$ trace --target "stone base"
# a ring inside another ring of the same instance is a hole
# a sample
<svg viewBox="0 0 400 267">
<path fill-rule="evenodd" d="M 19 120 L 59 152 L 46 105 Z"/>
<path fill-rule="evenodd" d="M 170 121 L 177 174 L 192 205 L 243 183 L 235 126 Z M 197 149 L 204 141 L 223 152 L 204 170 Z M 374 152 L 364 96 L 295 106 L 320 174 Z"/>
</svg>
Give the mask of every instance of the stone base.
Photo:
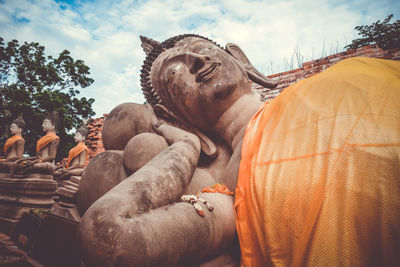
<svg viewBox="0 0 400 267">
<path fill-rule="evenodd" d="M 73 200 L 71 201 L 75 201 L 76 199 L 77 194 L 77 190 L 75 188 L 75 190 L 70 188 L 64 187 L 59 187 L 57 190 L 57 194 L 64 197 Z"/>
<path fill-rule="evenodd" d="M 10 177 L 0 179 L 0 215 L 4 224 L 0 224 L 0 232 L 8 232 L 13 229 L 8 226 L 11 222 L 14 224 L 20 219 L 24 212 L 29 212 L 31 208 L 47 210 L 51 208 L 55 202 L 54 202 L 53 197 L 57 188 L 57 183 L 48 177 L 40 174 L 22 178 Z"/>
<path fill-rule="evenodd" d="M 0 179 L 3 178 L 9 178 L 10 176 L 11 175 L 7 172 L 8 173 L 4 173 L 0 172 Z"/>
<path fill-rule="evenodd" d="M 81 176 L 71 176 L 70 179 L 70 181 L 74 183 L 79 185 L 79 184 L 81 180 Z"/>
<path fill-rule="evenodd" d="M 55 214 L 66 218 L 71 219 L 77 222 L 79 222 L 81 221 L 81 217 L 75 205 L 71 207 L 65 207 L 61 205 L 59 204 L 61 203 L 56 203 L 51 210 L 53 214 Z"/>
<path fill-rule="evenodd" d="M 70 181 L 71 180 L 66 180 L 68 181 L 64 181 L 63 184 L 65 187 L 71 187 L 71 188 L 76 190 L 77 192 L 79 185 L 75 183 Z"/>
<path fill-rule="evenodd" d="M 33 178 L 37 178 L 47 180 L 53 180 L 53 175 L 48 174 L 32 173 L 30 174 L 20 174 L 22 175 L 16 174 L 12 177 L 10 178 L 20 179 Z"/>
<path fill-rule="evenodd" d="M 12 219 L 1 216 L 0 217 L 0 232 L 6 234 L 6 235 L 11 236 L 14 232 L 16 228 L 18 221 L 17 219 Z"/>
<path fill-rule="evenodd" d="M 57 187 L 57 183 L 53 180 L 34 178 L 17 179 L 13 178 L 4 178 L 0 180 L 0 195 L 37 195 L 41 196 L 54 194 Z"/>
</svg>

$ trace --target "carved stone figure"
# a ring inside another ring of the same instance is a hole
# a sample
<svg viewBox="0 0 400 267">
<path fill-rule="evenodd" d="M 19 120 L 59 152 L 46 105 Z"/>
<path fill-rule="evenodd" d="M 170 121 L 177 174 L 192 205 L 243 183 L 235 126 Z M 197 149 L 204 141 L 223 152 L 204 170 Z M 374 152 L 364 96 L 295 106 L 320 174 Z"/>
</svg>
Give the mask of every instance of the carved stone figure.
<svg viewBox="0 0 400 267">
<path fill-rule="evenodd" d="M 52 175 L 54 171 L 55 167 L 54 163 L 60 138 L 55 134 L 59 120 L 58 114 L 54 112 L 45 117 L 43 121 L 42 126 L 43 130 L 46 134 L 38 140 L 36 148 L 37 156 L 23 159 L 16 161 L 10 172 L 12 176 L 17 175 L 23 175 L 33 173 L 38 173 L 46 175 Z"/>
<path fill-rule="evenodd" d="M 275 85 L 254 70 L 241 49 L 233 44 L 228 44 L 225 50 L 206 38 L 192 35 L 182 35 L 167 40 L 161 44 L 148 38 L 142 38 L 147 56 L 142 70 L 141 81 L 147 101 L 166 118 L 177 121 L 186 131 L 165 124 L 153 123 L 154 130 L 166 139 L 170 146 L 95 202 L 86 212 L 80 225 L 79 234 L 80 244 L 87 266 L 130 265 L 150 266 L 159 265 L 171 266 L 200 264 L 229 250 L 234 242 L 236 229 L 240 240 L 241 258 L 243 266 L 288 265 L 352 265 L 398 265 L 400 228 L 399 189 L 399 134 L 398 107 L 400 103 L 400 63 L 360 58 L 344 61 L 322 73 L 288 88 L 279 97 L 263 105 L 252 93 L 249 79 L 268 87 Z M 236 188 L 235 201 L 227 194 L 204 193 L 200 196 L 215 208 L 200 218 L 189 203 L 177 202 L 188 187 L 199 161 L 201 148 L 210 159 L 217 153 L 219 144 L 229 145 L 231 151 L 230 160 L 217 180 L 231 188 Z M 221 265 L 217 258 L 210 264 Z M 385 97 L 379 97 L 384 92 Z"/>
<path fill-rule="evenodd" d="M 87 136 L 88 132 L 87 128 L 83 126 L 76 130 L 75 134 L 74 139 L 77 145 L 69 151 L 68 160 L 66 166 L 57 166 L 56 170 L 53 175 L 54 179 L 63 180 L 69 179 L 72 176 L 81 176 L 83 172 L 83 168 L 85 163 L 88 158 L 88 151 L 89 151 L 84 142 Z"/>
<path fill-rule="evenodd" d="M 103 128 L 102 135 L 106 137 L 108 143 L 107 148 L 123 148 L 123 150 L 107 150 L 93 158 L 87 167 L 81 181 L 79 188 L 77 205 L 82 215 L 95 201 L 127 177 L 139 169 L 168 146 L 166 140 L 161 136 L 155 133 L 151 123 L 158 120 L 151 107 L 147 104 L 124 103 L 114 108 L 109 114 Z M 216 181 L 211 176 L 217 177 L 220 171 L 226 164 L 229 153 L 225 147 L 220 147 L 220 152 L 216 160 L 209 162 L 205 162 L 196 169 L 194 176 L 199 178 L 192 179 L 186 193 L 196 193 L 204 187 L 213 185 Z M 124 141 L 130 138 L 129 142 Z M 111 142 L 115 145 L 110 146 Z M 126 131 L 122 134 L 120 131 Z M 207 173 L 205 170 L 206 165 Z"/>
<path fill-rule="evenodd" d="M 42 209 L 51 209 L 54 203 L 53 197 L 57 189 L 57 184 L 53 179 L 52 174 L 54 170 L 54 160 L 57 150 L 59 139 L 55 134 L 55 127 L 57 123 L 57 117 L 55 113 L 45 117 L 42 125 L 46 135 L 39 139 L 37 145 L 37 152 L 38 156 L 34 157 L 20 159 L 14 162 L 10 167 L 10 174 L 0 179 L 0 225 L 2 230 L 11 235 L 15 229 L 17 223 L 23 214 L 33 208 Z"/>
<path fill-rule="evenodd" d="M 227 162 L 219 166 L 218 171 L 214 173 L 200 169 L 195 173 L 196 167 L 199 163 L 200 144 L 206 157 L 212 158 L 224 153 L 216 148 L 228 146 L 225 142 L 212 134 L 210 138 L 200 132 L 194 123 L 189 123 L 181 114 L 170 112 L 171 106 L 159 105 L 154 108 L 158 115 L 176 123 L 185 129 L 192 131 L 195 135 L 164 124 L 155 124 L 154 129 L 165 138 L 171 146 L 151 160 L 143 167 L 116 186 L 93 204 L 86 212 L 80 225 L 81 243 L 87 265 L 106 265 L 118 262 L 124 265 L 154 265 L 161 262 L 166 265 L 189 264 L 205 262 L 221 255 L 225 255 L 216 260 L 226 259 L 226 252 L 232 252 L 235 238 L 235 225 L 233 213 L 233 198 L 226 194 L 205 193 L 200 196 L 215 208 L 201 219 L 190 204 L 179 202 L 182 195 L 188 191 L 191 180 L 206 180 L 216 182 L 224 184 L 231 188 L 235 188 L 235 178 L 224 173 Z M 242 75 L 237 79 L 230 77 L 228 89 L 221 87 L 216 99 L 232 98 L 228 103 L 235 100 L 229 95 L 229 91 L 235 92 L 235 86 L 248 93 L 248 97 L 253 99 L 246 71 L 241 64 L 222 50 L 214 53 L 221 53 L 225 64 L 234 64 L 235 75 Z M 223 62 L 215 62 L 207 66 L 198 81 L 203 83 L 216 73 L 225 73 L 219 69 Z M 112 233 L 105 235 L 101 248 L 92 246 L 99 240 L 93 233 L 101 231 L 103 223 L 113 227 Z M 193 74 L 206 65 L 194 57 L 192 51 L 183 49 L 183 59 L 187 53 L 193 63 L 198 64 L 197 69 L 192 69 Z M 204 41 L 208 48 L 216 44 L 202 38 L 189 37 L 181 40 L 191 43 L 193 39 Z M 127 230 L 138 238 L 115 240 L 113 235 L 124 236 Z M 137 226 L 142 224 L 151 225 L 151 229 L 160 229 L 152 232 L 141 231 Z M 213 111 L 209 109 L 209 115 L 196 118 L 221 115 L 221 109 Z M 151 246 L 148 242 L 156 239 L 154 235 L 163 237 Z M 197 83 L 189 71 L 187 76 L 193 84 Z M 249 117 L 257 110 L 257 105 L 252 111 L 243 113 Z M 109 214 L 100 223 L 98 214 Z M 164 53 L 175 55 L 175 49 L 169 49 Z M 148 252 L 137 250 L 144 247 L 152 247 Z M 159 70 L 154 67 L 154 76 L 159 78 Z M 157 104 L 161 103 L 161 98 L 156 96 Z M 228 261 L 232 264 L 235 260 L 231 256 Z M 244 117 L 237 112 L 235 116 L 240 118 Z M 116 255 L 105 258 L 100 255 Z M 147 58 L 156 58 L 150 53 Z M 185 83 L 185 77 L 181 76 L 181 81 Z M 187 95 L 198 93 L 194 90 Z M 172 78 L 173 69 L 168 75 Z M 201 107 L 197 105 L 196 110 L 200 111 Z M 175 240 L 173 246 L 169 240 Z M 233 66 L 227 65 L 228 71 Z M 177 71 L 181 67 L 174 66 Z M 229 108 L 226 104 L 221 107 Z M 198 187 L 196 193 L 202 188 Z"/>
<path fill-rule="evenodd" d="M 21 116 L 16 119 L 12 121 L 10 129 L 12 136 L 5 141 L 4 148 L 5 158 L 0 159 L 0 172 L 9 173 L 9 168 L 13 163 L 15 161 L 22 158 L 24 150 L 25 141 L 22 136 L 22 132 L 25 127 L 25 122 Z"/>
</svg>

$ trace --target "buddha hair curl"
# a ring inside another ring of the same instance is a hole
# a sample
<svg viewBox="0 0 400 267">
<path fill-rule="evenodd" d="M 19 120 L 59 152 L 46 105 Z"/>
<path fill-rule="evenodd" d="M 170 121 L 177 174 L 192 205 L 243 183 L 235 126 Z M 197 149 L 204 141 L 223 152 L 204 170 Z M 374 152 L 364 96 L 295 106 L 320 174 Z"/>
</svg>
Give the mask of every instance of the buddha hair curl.
<svg viewBox="0 0 400 267">
<path fill-rule="evenodd" d="M 83 125 L 77 129 L 76 132 L 81 134 L 86 139 L 88 135 L 88 130 L 86 126 L 84 125 Z"/>
<path fill-rule="evenodd" d="M 23 116 L 19 116 L 19 117 L 15 119 L 10 123 L 13 124 L 17 125 L 20 129 L 24 129 L 25 127 L 25 122 L 22 117 Z"/>
<path fill-rule="evenodd" d="M 146 101 L 153 106 L 159 104 L 163 105 L 164 104 L 160 97 L 156 91 L 153 87 L 151 83 L 150 76 L 151 69 L 154 62 L 158 57 L 161 53 L 173 47 L 182 39 L 190 37 L 194 37 L 201 38 L 210 42 L 216 45 L 220 48 L 225 51 L 225 49 L 215 42 L 205 37 L 195 34 L 182 34 L 170 38 L 161 43 L 158 43 L 146 37 L 140 36 L 142 42 L 151 42 L 151 50 L 147 55 L 143 63 L 140 76 L 141 85 Z"/>
<path fill-rule="evenodd" d="M 44 117 L 44 120 L 47 119 L 53 124 L 51 125 L 54 125 L 55 130 L 58 130 L 60 125 L 60 117 L 57 111 L 53 111 L 53 112 L 49 114 Z"/>
</svg>

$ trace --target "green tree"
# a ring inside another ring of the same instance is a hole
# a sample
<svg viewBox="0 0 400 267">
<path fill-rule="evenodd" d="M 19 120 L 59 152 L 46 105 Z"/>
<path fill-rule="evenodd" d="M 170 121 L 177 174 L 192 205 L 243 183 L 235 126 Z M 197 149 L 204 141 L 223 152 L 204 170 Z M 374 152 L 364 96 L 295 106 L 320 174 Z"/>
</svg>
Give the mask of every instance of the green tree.
<svg viewBox="0 0 400 267">
<path fill-rule="evenodd" d="M 383 22 L 378 21 L 370 25 L 366 25 L 356 26 L 355 29 L 361 37 L 353 40 L 351 44 L 345 46 L 345 49 L 356 49 L 356 48 L 371 44 L 375 44 L 379 47 L 383 49 L 400 48 L 400 19 L 392 23 L 389 23 L 393 16 L 391 13 Z"/>
<path fill-rule="evenodd" d="M 60 125 L 57 133 L 61 139 L 57 156 L 57 161 L 67 156 L 69 150 L 74 144 L 73 135 L 67 133 L 72 129 L 80 126 L 84 119 L 88 119 L 95 114 L 92 108 L 93 98 L 78 98 L 79 91 L 77 87 L 85 88 L 92 84 L 94 80 L 89 77 L 89 67 L 81 60 L 75 60 L 70 56 L 70 52 L 66 50 L 62 51 L 57 58 L 45 55 L 45 48 L 37 43 L 33 42 L 20 45 L 16 39 L 6 43 L 0 36 L 0 143 L 3 144 L 9 135 L 9 129 L 11 121 L 21 114 L 26 122 L 26 128 L 23 134 L 26 141 L 25 150 L 29 155 L 35 155 L 36 140 L 43 135 L 41 124 L 44 116 L 53 111 L 58 111 L 60 118 Z"/>
</svg>

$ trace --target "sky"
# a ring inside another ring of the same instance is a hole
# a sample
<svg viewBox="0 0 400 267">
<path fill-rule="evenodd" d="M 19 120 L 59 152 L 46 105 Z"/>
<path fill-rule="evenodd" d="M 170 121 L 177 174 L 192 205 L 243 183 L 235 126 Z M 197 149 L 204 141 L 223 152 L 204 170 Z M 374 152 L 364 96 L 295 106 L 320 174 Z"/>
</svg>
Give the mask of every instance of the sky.
<svg viewBox="0 0 400 267">
<path fill-rule="evenodd" d="M 20 42 L 38 42 L 46 48 L 46 54 L 55 57 L 65 49 L 70 50 L 72 58 L 83 60 L 90 68 L 91 76 L 95 81 L 91 86 L 80 90 L 80 96 L 95 98 L 93 108 L 97 117 L 109 112 L 117 105 L 127 102 L 144 103 L 140 85 L 140 71 L 145 55 L 141 47 L 139 36 L 143 35 L 161 41 L 176 35 L 186 33 L 196 33 L 209 38 L 223 46 L 227 43 L 234 43 L 239 45 L 256 68 L 265 74 L 271 74 L 299 67 L 299 63 L 343 51 L 343 47 L 358 37 L 354 27 L 358 25 L 367 25 L 385 18 L 390 14 L 395 14 L 392 22 L 400 17 L 400 0 L 334 0 L 330 1 L 324 0 L 226 0 L 214 1 L 200 0 L 194 1 L 162 0 L 115 0 L 0 0 L 0 36 L 7 42 L 15 38 Z"/>
</svg>

